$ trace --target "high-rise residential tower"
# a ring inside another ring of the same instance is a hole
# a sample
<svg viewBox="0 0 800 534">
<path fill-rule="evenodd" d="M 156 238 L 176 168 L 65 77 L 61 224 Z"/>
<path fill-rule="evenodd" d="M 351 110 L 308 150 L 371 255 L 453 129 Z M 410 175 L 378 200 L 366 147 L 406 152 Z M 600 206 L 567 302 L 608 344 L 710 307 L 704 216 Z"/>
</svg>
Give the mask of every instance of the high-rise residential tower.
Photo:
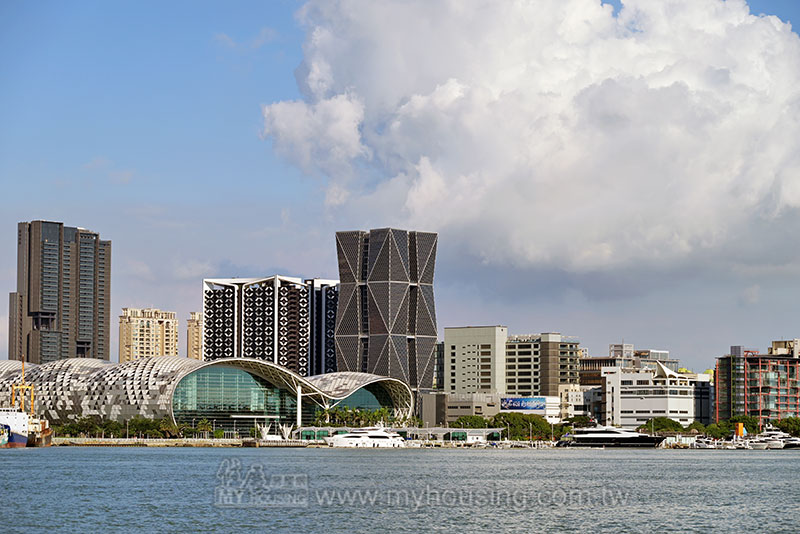
<svg viewBox="0 0 800 534">
<path fill-rule="evenodd" d="M 263 359 L 280 365 L 305 376 L 335 371 L 333 335 L 336 305 L 338 300 L 338 281 L 330 280 L 295 278 L 275 275 L 267 278 L 204 279 L 203 344 L 203 360 L 236 357 Z"/>
<path fill-rule="evenodd" d="M 9 313 L 9 359 L 24 360 L 38 364 L 65 358 L 83 357 L 109 360 L 111 242 L 101 240 L 99 234 L 82 228 L 66 227 L 62 222 L 38 221 L 22 222 L 18 224 L 17 277 L 17 291 L 10 294 Z"/>
<path fill-rule="evenodd" d="M 119 318 L 119 359 L 120 363 L 147 357 L 160 356 L 178 356 L 178 322 L 175 312 L 152 309 L 122 308 L 122 314 Z"/>
<path fill-rule="evenodd" d="M 436 250 L 438 237 L 436 233 L 429 233 L 386 228 L 363 231 L 336 232 L 336 239 L 340 278 L 340 292 L 335 334 L 338 369 L 372 373 L 404 380 L 414 388 L 431 388 L 433 383 L 435 352 L 437 333 L 433 285 Z"/>
<path fill-rule="evenodd" d="M 192 359 L 201 360 L 203 359 L 203 317 L 201 312 L 190 312 L 190 316 L 187 322 L 187 357 Z"/>
</svg>

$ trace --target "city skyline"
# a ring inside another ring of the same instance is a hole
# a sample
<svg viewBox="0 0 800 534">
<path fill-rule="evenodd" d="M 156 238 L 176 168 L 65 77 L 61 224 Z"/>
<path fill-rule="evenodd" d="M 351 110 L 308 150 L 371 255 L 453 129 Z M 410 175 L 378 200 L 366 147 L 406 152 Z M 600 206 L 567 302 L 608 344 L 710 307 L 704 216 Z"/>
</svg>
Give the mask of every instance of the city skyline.
<svg viewBox="0 0 800 534">
<path fill-rule="evenodd" d="M 76 6 L 7 4 L 0 8 L 0 70 L 7 81 L 0 88 L 0 110 L 6 119 L 0 138 L 0 177 L 7 193 L 0 220 L 0 289 L 14 292 L 16 223 L 40 219 L 89 228 L 113 242 L 111 318 L 124 307 L 175 309 L 181 322 L 202 308 L 202 279 L 279 272 L 337 278 L 334 231 L 393 226 L 440 233 L 436 290 L 439 339 L 446 327 L 504 323 L 512 334 L 554 331 L 574 333 L 598 357 L 611 342 L 662 348 L 697 371 L 707 368 L 733 344 L 765 349 L 772 340 L 800 337 L 793 309 L 800 265 L 790 241 L 799 220 L 792 184 L 798 181 L 792 110 L 783 124 L 763 96 L 749 63 L 776 45 L 784 56 L 763 63 L 776 103 L 788 102 L 797 77 L 797 34 L 771 19 L 742 17 L 743 2 L 694 2 L 672 2 L 662 28 L 643 25 L 637 42 L 608 34 L 617 19 L 589 0 L 582 2 L 588 34 L 566 25 L 550 51 L 571 54 L 575 64 L 563 62 L 567 103 L 553 103 L 521 90 L 515 100 L 491 98 L 494 90 L 507 95 L 527 80 L 487 51 L 468 48 L 463 28 L 442 26 L 441 35 L 454 43 L 449 67 L 437 53 L 416 64 L 419 75 L 397 85 L 385 59 L 395 52 L 420 59 L 420 50 L 394 34 L 363 33 L 375 56 L 360 64 L 345 59 L 357 31 L 383 19 L 392 5 L 378 4 L 358 15 L 342 4 L 240 4 L 221 12 L 211 4 L 174 4 L 160 8 L 158 21 L 145 9 L 88 2 Z M 586 43 L 593 43 L 600 57 L 627 42 L 643 54 L 657 44 L 673 59 L 658 91 L 645 91 L 635 82 L 658 83 L 638 69 L 635 57 L 621 58 L 614 77 Z M 510 119 L 517 115 L 551 134 L 527 139 L 551 157 L 542 160 L 510 143 L 503 130 L 487 128 L 480 107 L 492 108 L 511 134 L 526 130 Z M 663 132 L 691 130 L 693 114 L 736 135 L 725 138 L 715 126 L 704 127 L 708 136 L 677 144 Z M 769 122 L 770 146 L 748 145 L 758 128 L 724 111 L 741 100 L 740 113 Z M 752 11 L 798 20 L 798 7 L 790 2 L 749 2 Z M 499 13 L 478 25 L 475 18 L 460 21 L 485 42 L 492 42 L 494 26 L 512 13 Z M 676 40 L 698 37 L 697 28 L 708 28 L 708 48 L 692 57 Z M 580 130 L 553 123 L 557 111 L 580 118 L 581 105 L 591 106 Z M 8 358 L 8 302 L 0 304 L 0 358 Z M 532 41 L 533 73 L 559 75 Z M 585 159 L 569 159 L 562 147 L 585 148 L 586 135 L 604 151 L 588 151 Z M 325 35 L 337 24 L 352 31 L 315 47 L 308 35 Z M 552 21 L 555 3 L 541 2 L 541 20 Z M 506 166 L 522 153 L 537 165 Z M 722 20 L 738 29 L 737 40 L 719 29 Z M 117 329 L 111 327 L 111 359 L 118 351 Z M 441 7 L 417 18 L 448 18 Z M 438 49 L 440 43 L 427 34 L 419 42 Z M 188 10 L 192 12 L 192 28 L 180 26 Z M 546 113 L 532 117 L 530 107 L 537 102 Z M 477 75 L 482 68 L 495 78 L 496 85 Z M 730 80 L 752 97 L 735 93 Z M 568 12 L 581 2 L 562 2 Z M 395 16 L 398 29 L 411 22 Z M 671 109 L 668 119 L 652 110 Z M 708 101 L 702 87 L 719 97 Z M 506 24 L 508 36 L 522 34 Z M 704 147 L 701 155 L 686 144 Z"/>
</svg>

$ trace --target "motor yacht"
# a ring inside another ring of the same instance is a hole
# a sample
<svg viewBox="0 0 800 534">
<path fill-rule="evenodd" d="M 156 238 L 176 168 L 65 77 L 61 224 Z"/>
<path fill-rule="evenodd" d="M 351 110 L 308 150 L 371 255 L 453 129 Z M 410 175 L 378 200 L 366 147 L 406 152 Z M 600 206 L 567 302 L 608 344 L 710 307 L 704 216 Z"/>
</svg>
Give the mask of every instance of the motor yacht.
<svg viewBox="0 0 800 534">
<path fill-rule="evenodd" d="M 366 428 L 354 429 L 344 434 L 339 434 L 327 439 L 329 446 L 341 448 L 399 448 L 406 447 L 405 439 L 398 434 L 381 427 Z"/>
<path fill-rule="evenodd" d="M 597 426 L 592 428 L 578 428 L 566 435 L 555 445 L 559 447 L 657 447 L 666 437 L 655 436 L 615 427 L 605 426 Z"/>
</svg>

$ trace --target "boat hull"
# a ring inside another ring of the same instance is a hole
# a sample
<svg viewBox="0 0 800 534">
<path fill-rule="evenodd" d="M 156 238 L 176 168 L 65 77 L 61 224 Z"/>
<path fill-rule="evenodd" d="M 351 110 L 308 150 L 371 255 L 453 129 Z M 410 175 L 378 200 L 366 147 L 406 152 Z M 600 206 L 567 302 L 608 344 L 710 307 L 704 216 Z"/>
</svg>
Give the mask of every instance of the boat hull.
<svg viewBox="0 0 800 534">
<path fill-rule="evenodd" d="M 640 437 L 628 438 L 598 437 L 583 437 L 568 441 L 559 442 L 556 446 L 567 447 L 620 447 L 629 448 L 633 447 L 644 448 L 653 448 L 658 446 L 666 438 L 657 436 L 638 436 Z"/>
<path fill-rule="evenodd" d="M 43 432 L 33 432 L 28 435 L 27 442 L 27 447 L 47 447 L 51 446 L 52 436 L 52 431 L 49 427 Z"/>
<path fill-rule="evenodd" d="M 27 436 L 23 434 L 11 431 L 8 437 L 8 441 L 4 445 L 0 446 L 0 448 L 21 448 L 27 446 Z"/>
</svg>

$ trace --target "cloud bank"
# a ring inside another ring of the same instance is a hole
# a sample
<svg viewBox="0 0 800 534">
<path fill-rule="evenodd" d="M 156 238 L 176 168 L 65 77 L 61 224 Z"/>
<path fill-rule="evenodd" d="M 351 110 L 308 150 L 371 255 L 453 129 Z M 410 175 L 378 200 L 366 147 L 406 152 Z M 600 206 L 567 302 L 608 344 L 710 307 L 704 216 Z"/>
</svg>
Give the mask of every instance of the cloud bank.
<svg viewBox="0 0 800 534">
<path fill-rule="evenodd" d="M 438 231 L 470 255 L 485 262 L 579 273 L 647 265 L 678 265 L 733 247 L 746 238 L 759 248 L 754 226 L 768 233 L 776 225 L 796 220 L 800 199 L 800 38 L 779 18 L 752 16 L 745 0 L 626 0 L 618 14 L 598 0 L 549 0 L 509 2 L 349 1 L 309 1 L 297 15 L 307 30 L 303 63 L 295 73 L 304 98 L 264 106 L 264 133 L 277 152 L 304 170 L 325 180 L 328 209 L 339 213 L 358 212 L 367 220 Z"/>
</svg>

